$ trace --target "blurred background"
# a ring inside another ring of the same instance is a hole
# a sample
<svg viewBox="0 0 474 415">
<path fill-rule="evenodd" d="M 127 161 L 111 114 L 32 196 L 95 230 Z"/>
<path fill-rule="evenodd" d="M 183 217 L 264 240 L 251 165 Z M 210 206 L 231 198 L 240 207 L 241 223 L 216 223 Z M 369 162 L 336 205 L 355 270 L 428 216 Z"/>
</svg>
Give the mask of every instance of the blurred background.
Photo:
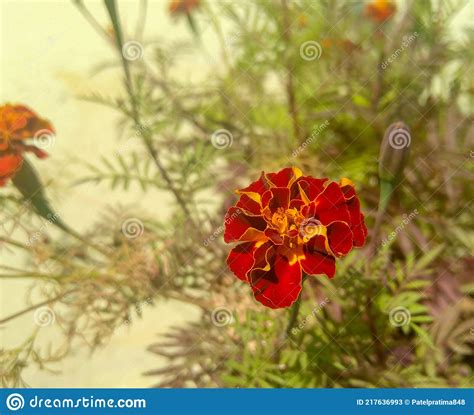
<svg viewBox="0 0 474 415">
<path fill-rule="evenodd" d="M 471 386 L 474 319 L 472 264 L 472 31 L 473 1 L 335 1 L 117 1 L 124 45 L 117 43 L 117 28 L 102 1 L 1 1 L 1 6 L 1 103 L 25 104 L 53 124 L 57 132 L 46 161 L 29 157 L 58 216 L 90 243 L 106 248 L 106 256 L 40 217 L 33 209 L 24 209 L 24 200 L 12 182 L 1 189 L 2 219 L 0 254 L 2 381 L 4 386 L 58 387 L 239 386 L 244 387 Z M 370 235 L 376 221 L 379 193 L 379 150 L 387 126 L 401 120 L 410 128 L 410 156 L 384 216 L 377 255 L 367 267 L 363 250 L 345 259 L 333 281 L 321 276 L 307 286 L 298 334 L 287 346 L 274 345 L 288 318 L 286 310 L 265 310 L 253 300 L 251 291 L 224 268 L 228 247 L 221 241 L 225 209 L 236 201 L 233 190 L 255 180 L 261 170 L 276 171 L 291 164 L 316 177 L 350 177 L 360 193 Z M 375 294 L 372 315 L 365 316 L 360 296 L 370 288 Z M 408 324 L 392 324 L 390 311 L 401 307 L 411 315 Z M 168 176 L 156 169 L 147 142 L 157 151 Z M 123 225 L 132 219 L 140 234 L 130 238 Z M 49 322 L 38 324 L 38 309 L 45 308 Z M 377 330 L 377 339 L 366 328 L 371 318 Z M 362 314 L 354 323 L 350 316 Z"/>
</svg>

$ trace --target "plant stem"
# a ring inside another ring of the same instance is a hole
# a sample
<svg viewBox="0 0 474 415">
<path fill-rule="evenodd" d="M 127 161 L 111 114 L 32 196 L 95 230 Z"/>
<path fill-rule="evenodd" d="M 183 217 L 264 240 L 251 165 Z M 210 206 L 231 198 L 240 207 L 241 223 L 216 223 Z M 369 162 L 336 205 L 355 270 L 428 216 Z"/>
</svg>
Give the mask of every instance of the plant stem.
<svg viewBox="0 0 474 415">
<path fill-rule="evenodd" d="M 65 292 L 51 299 L 38 303 L 20 311 L 0 320 L 0 325 L 4 324 L 14 319 L 34 310 L 43 306 L 50 305 L 48 304 L 54 303 L 60 300 L 64 297 L 78 290 L 79 289 L 75 288 Z"/>
<path fill-rule="evenodd" d="M 290 316 L 285 333 L 285 337 L 289 337 L 291 336 L 291 332 L 294 326 L 297 321 L 299 312 L 301 305 L 301 292 L 297 299 L 293 304 L 290 311 Z"/>
<path fill-rule="evenodd" d="M 105 2 L 114 30 L 116 38 L 116 44 L 117 50 L 120 56 L 125 76 L 125 83 L 132 107 L 132 117 L 137 127 L 142 125 L 137 103 L 133 88 L 129 65 L 127 60 L 122 53 L 123 43 L 123 37 L 117 8 L 114 0 L 105 0 Z M 153 146 L 152 140 L 146 128 L 142 135 L 144 144 L 152 158 L 166 184 L 175 197 L 178 203 L 191 222 L 194 222 L 186 202 L 176 187 L 164 166 L 158 156 L 157 152 Z M 193 225 L 197 229 L 195 222 Z"/>
</svg>

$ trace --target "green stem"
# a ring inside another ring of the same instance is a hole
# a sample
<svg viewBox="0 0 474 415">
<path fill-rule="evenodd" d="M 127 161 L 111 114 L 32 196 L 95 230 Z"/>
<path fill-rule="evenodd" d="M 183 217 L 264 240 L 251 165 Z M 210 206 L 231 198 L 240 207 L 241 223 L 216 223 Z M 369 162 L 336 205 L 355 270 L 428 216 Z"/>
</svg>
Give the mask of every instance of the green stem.
<svg viewBox="0 0 474 415">
<path fill-rule="evenodd" d="M 301 304 L 301 292 L 297 299 L 293 304 L 291 307 L 290 313 L 290 317 L 285 331 L 285 337 L 291 337 L 291 332 L 295 325 L 297 321 Z"/>
<path fill-rule="evenodd" d="M 132 117 L 137 127 L 142 125 L 136 97 L 134 93 L 132 80 L 129 65 L 122 52 L 123 42 L 123 38 L 118 11 L 116 7 L 115 0 L 105 0 L 105 4 L 107 9 L 113 26 L 116 39 L 116 46 L 120 55 L 123 69 L 125 76 L 125 84 L 132 106 Z M 167 184 L 168 188 L 172 192 L 183 211 L 197 230 L 197 227 L 192 217 L 191 212 L 186 202 L 174 184 L 166 169 L 159 158 L 158 154 L 153 145 L 152 139 L 146 128 L 142 136 L 145 147 L 151 156 L 161 175 Z"/>
</svg>

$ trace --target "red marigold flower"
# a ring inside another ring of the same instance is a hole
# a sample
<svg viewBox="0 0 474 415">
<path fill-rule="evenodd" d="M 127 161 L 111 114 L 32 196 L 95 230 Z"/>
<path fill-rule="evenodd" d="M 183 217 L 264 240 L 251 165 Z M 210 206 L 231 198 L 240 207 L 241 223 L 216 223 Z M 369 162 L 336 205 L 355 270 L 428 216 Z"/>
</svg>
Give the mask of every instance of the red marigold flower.
<svg viewBox="0 0 474 415">
<path fill-rule="evenodd" d="M 360 210 L 360 203 L 351 180 L 343 178 L 339 183 L 303 175 L 299 168 L 283 168 L 279 173 L 262 173 L 259 179 L 243 189 L 236 191 L 241 196 L 235 206 L 230 207 L 225 217 L 225 228 L 224 239 L 226 243 L 241 242 L 230 251 L 227 261 L 229 267 L 237 277 L 250 285 L 257 301 L 271 308 L 289 307 L 298 297 L 302 287 L 302 272 L 310 275 L 325 274 L 331 278 L 335 275 L 335 259 L 346 255 L 355 247 L 363 247 L 367 234 L 367 229 L 364 223 L 364 217 Z"/>
<path fill-rule="evenodd" d="M 23 160 L 22 156 L 17 154 L 7 154 L 1 155 L 0 151 L 0 187 L 4 186 L 11 177 L 13 177 L 16 172 L 21 167 Z"/>
<path fill-rule="evenodd" d="M 390 0 L 373 0 L 366 4 L 364 10 L 364 14 L 369 18 L 377 23 L 381 23 L 390 18 L 395 14 L 396 8 L 395 4 Z"/>
<path fill-rule="evenodd" d="M 33 152 L 38 158 L 44 158 L 48 156 L 43 150 L 34 145 L 29 144 L 25 141 L 31 138 L 41 140 L 54 134 L 54 130 L 52 126 L 48 121 L 41 118 L 26 106 L 6 104 L 0 107 L 0 186 L 4 186 L 8 179 L 12 177 L 21 166 L 24 152 Z"/>
<path fill-rule="evenodd" d="M 192 11 L 191 10 L 199 6 L 199 0 L 171 0 L 169 4 L 169 10 L 170 14 L 174 15 L 183 14 L 188 14 Z"/>
</svg>

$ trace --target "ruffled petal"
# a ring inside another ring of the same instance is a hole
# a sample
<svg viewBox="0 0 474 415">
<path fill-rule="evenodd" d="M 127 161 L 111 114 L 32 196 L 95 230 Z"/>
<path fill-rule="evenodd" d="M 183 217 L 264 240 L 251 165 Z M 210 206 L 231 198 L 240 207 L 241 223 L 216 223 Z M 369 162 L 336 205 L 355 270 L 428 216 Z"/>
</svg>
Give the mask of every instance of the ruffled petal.
<svg viewBox="0 0 474 415">
<path fill-rule="evenodd" d="M 356 195 L 355 189 L 353 183 L 349 179 L 345 178 L 341 178 L 339 182 L 339 185 L 343 193 L 346 200 L 350 199 Z"/>
<path fill-rule="evenodd" d="M 251 198 L 246 194 L 242 194 L 239 200 L 236 205 L 236 207 L 240 208 L 245 211 L 246 214 L 250 215 L 257 216 L 261 215 L 261 205 L 253 199 Z"/>
<path fill-rule="evenodd" d="M 227 243 L 237 241 L 264 241 L 267 239 L 264 234 L 264 231 L 267 225 L 264 219 L 260 217 L 247 215 L 239 207 L 230 207 L 225 217 L 225 224 L 224 241 Z"/>
<path fill-rule="evenodd" d="M 325 189 L 325 185 L 328 179 L 326 178 L 321 179 L 317 179 L 310 177 L 306 176 L 298 180 L 298 185 L 300 192 L 301 198 L 305 203 L 309 203 L 310 201 L 314 201 L 323 191 Z"/>
<path fill-rule="evenodd" d="M 327 235 L 329 243 L 330 248 L 333 254 L 337 256 L 341 256 L 346 255 L 350 252 L 353 246 L 353 234 L 350 227 L 347 223 L 343 222 L 334 222 L 327 227 Z"/>
<path fill-rule="evenodd" d="M 312 275 L 325 274 L 331 279 L 335 274 L 335 258 L 327 252 L 325 244 L 326 244 L 325 237 L 323 236 L 314 236 L 304 247 L 305 258 L 300 260 L 300 263 L 305 273 Z"/>
<path fill-rule="evenodd" d="M 277 173 L 271 173 L 267 174 L 268 179 L 273 183 L 275 187 L 290 187 L 296 180 L 302 176 L 301 170 L 295 167 L 289 167 L 281 170 Z"/>
<path fill-rule="evenodd" d="M 265 235 L 276 245 L 282 245 L 284 240 L 283 238 L 277 230 L 271 228 L 267 228 L 265 231 Z"/>
<path fill-rule="evenodd" d="M 279 208 L 288 209 L 290 200 L 289 201 L 290 195 L 290 190 L 286 187 L 278 187 L 270 189 L 271 197 L 268 202 L 268 205 L 271 211 L 274 212 Z"/>
<path fill-rule="evenodd" d="M 242 189 L 236 191 L 237 194 L 241 195 L 245 194 L 252 199 L 257 202 L 261 202 L 261 197 L 270 187 L 267 181 L 263 172 L 262 171 L 260 178 L 252 183 L 248 186 Z"/>
<path fill-rule="evenodd" d="M 256 300 L 268 307 L 274 309 L 291 306 L 297 299 L 301 291 L 302 285 L 301 286 L 302 278 L 300 263 L 296 262 L 292 266 L 287 259 L 280 255 L 274 255 L 270 269 L 267 271 L 259 269 L 251 271 L 249 274 L 252 287 Z"/>
<path fill-rule="evenodd" d="M 229 254 L 226 262 L 229 267 L 234 274 L 240 279 L 244 281 L 248 282 L 247 276 L 247 272 L 251 269 L 254 264 L 254 254 L 256 250 L 255 243 L 251 242 L 247 242 L 238 245 L 231 250 Z"/>
<path fill-rule="evenodd" d="M 346 194 L 350 196 L 346 201 L 346 205 L 350 216 L 350 223 L 351 229 L 353 233 L 353 240 L 354 246 L 359 247 L 364 246 L 367 235 L 367 230 L 366 226 L 364 222 L 364 217 L 360 209 L 360 202 L 352 186 L 346 186 L 345 189 Z"/>
<path fill-rule="evenodd" d="M 333 181 L 326 186 L 324 190 L 315 200 L 317 217 L 323 225 L 329 225 L 331 222 L 338 221 L 350 222 L 350 216 L 346 204 L 346 200 L 338 184 Z"/>
</svg>

